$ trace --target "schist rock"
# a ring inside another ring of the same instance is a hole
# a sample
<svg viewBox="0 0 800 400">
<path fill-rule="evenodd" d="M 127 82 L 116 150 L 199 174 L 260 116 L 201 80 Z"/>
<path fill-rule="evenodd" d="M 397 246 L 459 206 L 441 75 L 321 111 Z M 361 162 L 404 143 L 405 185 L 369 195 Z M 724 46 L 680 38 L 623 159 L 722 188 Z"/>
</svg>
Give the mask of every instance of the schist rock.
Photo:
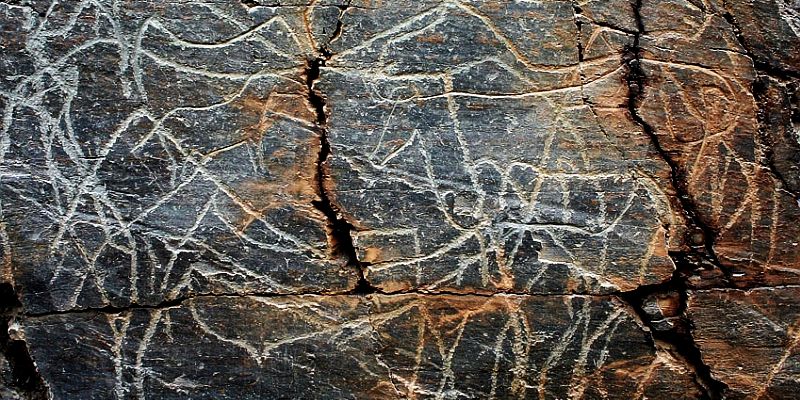
<svg viewBox="0 0 800 400">
<path fill-rule="evenodd" d="M 249 13 L 239 4 L 196 5 L 176 3 L 144 2 L 108 5 L 89 3 L 55 3 L 42 19 L 29 8 L 4 6 L 28 18 L 29 31 L 13 39 L 28 43 L 19 56 L 34 67 L 14 75 L 5 104 L 4 151 L 3 213 L 7 238 L 12 245 L 15 283 L 29 312 L 41 312 L 110 306 L 151 305 L 198 293 L 293 293 L 346 291 L 356 280 L 356 271 L 327 251 L 325 215 L 312 204 L 319 199 L 316 173 L 321 136 L 316 129 L 316 113 L 309 101 L 304 69 L 313 45 L 295 35 L 303 25 L 304 9 L 281 8 Z M 69 35 L 49 33 L 67 29 Z"/>
<path fill-rule="evenodd" d="M 85 312 L 67 315 L 59 314 L 30 318 L 25 333 L 31 344 L 56 340 L 62 344 L 59 357 L 53 358 L 47 346 L 34 346 L 34 359 L 47 359 L 51 368 L 42 371 L 54 397 L 91 399 L 126 398 L 260 399 L 265 398 L 510 398 L 599 398 L 611 396 L 623 398 L 700 396 L 700 392 L 685 365 L 655 350 L 649 335 L 620 302 L 610 298 L 571 296 L 482 296 L 410 295 L 360 297 L 315 295 L 280 297 L 198 297 L 164 309 L 135 309 L 118 313 Z M 74 360 L 80 358 L 90 368 L 78 368 Z"/>
<path fill-rule="evenodd" d="M 800 308 L 798 302 L 800 287 L 788 286 L 777 288 L 760 288 L 747 291 L 720 289 L 698 291 L 691 294 L 689 304 L 689 314 L 695 325 L 695 338 L 706 362 L 710 367 L 715 377 L 728 386 L 724 393 L 727 398 L 737 399 L 762 398 L 792 398 L 796 396 L 798 384 L 796 379 L 800 373 Z"/>
<path fill-rule="evenodd" d="M 0 397 L 15 399 L 117 399 L 408 398 L 654 399 L 789 398 L 800 388 L 797 310 L 800 292 L 800 2 L 785 0 L 647 0 L 197 1 L 25 0 L 0 3 Z"/>
<path fill-rule="evenodd" d="M 669 202 L 669 171 L 639 127 L 627 115 L 628 94 L 620 59 L 623 49 L 635 39 L 630 35 L 614 35 L 596 48 L 593 42 L 582 46 L 583 19 L 569 2 L 520 3 L 419 2 L 415 9 L 399 4 L 374 10 L 353 10 L 342 21 L 370 21 L 368 30 L 348 29 L 331 46 L 332 55 L 317 86 L 328 96 L 331 188 L 338 206 L 355 228 L 354 241 L 371 283 L 388 292 L 416 289 L 469 292 L 580 293 L 608 293 L 666 281 L 674 268 L 666 252 L 680 248 L 683 217 Z M 381 27 L 388 21 L 394 28 L 386 32 Z"/>
</svg>

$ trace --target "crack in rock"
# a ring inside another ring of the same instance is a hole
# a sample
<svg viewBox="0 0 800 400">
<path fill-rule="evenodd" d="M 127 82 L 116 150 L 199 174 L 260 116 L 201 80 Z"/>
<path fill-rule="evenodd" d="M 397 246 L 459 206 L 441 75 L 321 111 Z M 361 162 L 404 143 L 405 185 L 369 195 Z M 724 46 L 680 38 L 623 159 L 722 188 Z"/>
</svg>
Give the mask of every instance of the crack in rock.
<svg viewBox="0 0 800 400">
<path fill-rule="evenodd" d="M 331 146 L 328 139 L 326 101 L 323 94 L 319 93 L 314 86 L 320 76 L 320 72 L 325 63 L 331 56 L 324 47 L 320 49 L 321 56 L 309 61 L 305 73 L 309 102 L 315 111 L 316 117 L 316 130 L 320 138 L 320 148 L 316 166 L 316 175 L 317 189 L 320 199 L 313 202 L 314 206 L 324 214 L 327 219 L 330 251 L 333 255 L 345 258 L 348 266 L 355 268 L 358 274 L 358 280 L 352 292 L 359 295 L 364 295 L 377 292 L 377 289 L 370 284 L 366 277 L 366 264 L 359 260 L 353 241 L 351 233 L 355 228 L 343 216 L 332 200 L 330 190 L 333 185 L 327 166 L 328 158 L 331 153 Z M 341 31 L 341 19 L 336 31 Z"/>
<path fill-rule="evenodd" d="M 637 0 L 633 5 L 638 30 L 634 36 L 632 46 L 626 48 L 622 56 L 622 62 L 626 72 L 625 77 L 628 87 L 628 108 L 629 114 L 634 121 L 650 139 L 653 146 L 657 152 L 670 168 L 670 176 L 673 188 L 677 191 L 677 197 L 692 229 L 689 233 L 687 242 L 692 250 L 704 260 L 719 268 L 727 274 L 727 270 L 718 260 L 713 247 L 716 234 L 712 228 L 702 222 L 696 210 L 696 206 L 688 190 L 683 171 L 679 165 L 668 152 L 664 150 L 653 127 L 639 114 L 638 109 L 643 96 L 647 82 L 647 77 L 641 65 L 642 59 L 640 44 L 640 39 L 646 32 L 641 14 L 642 0 Z"/>
<path fill-rule="evenodd" d="M 0 257 L 4 261 L 0 292 L 0 398 L 251 398 L 510 398 L 784 398 L 800 386 L 792 372 L 800 343 L 798 245 L 793 224 L 800 212 L 787 132 L 797 124 L 795 42 L 797 7 L 784 3 L 725 0 L 721 8 L 693 1 L 438 1 L 391 2 L 244 0 L 212 3 L 0 1 L 0 199 Z"/>
<path fill-rule="evenodd" d="M 0 360 L 0 366 L 6 363 L 11 373 L 11 381 L 7 381 L 5 376 L 0 377 L 0 395 L 3 395 L 3 384 L 8 385 L 8 389 L 13 390 L 24 400 L 44 400 L 48 398 L 48 392 L 47 387 L 37 367 L 28 350 L 28 346 L 20 327 L 16 325 L 16 320 L 20 315 L 22 307 L 12 285 L 4 282 L 0 287 L 0 351 L 5 360 Z M 6 371 L 0 371 L 4 375 Z"/>
</svg>

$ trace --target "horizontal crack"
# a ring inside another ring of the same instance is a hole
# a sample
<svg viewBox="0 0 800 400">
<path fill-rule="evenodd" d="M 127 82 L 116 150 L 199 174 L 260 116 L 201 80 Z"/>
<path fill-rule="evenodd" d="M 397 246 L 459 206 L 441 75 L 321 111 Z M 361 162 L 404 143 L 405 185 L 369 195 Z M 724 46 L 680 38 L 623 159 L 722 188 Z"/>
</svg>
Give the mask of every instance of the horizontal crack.
<svg viewBox="0 0 800 400">
<path fill-rule="evenodd" d="M 320 292 L 310 291 L 291 293 L 257 292 L 247 293 L 209 293 L 199 294 L 168 300 L 154 304 L 144 304 L 132 303 L 126 306 L 116 306 L 92 307 L 77 309 L 19 313 L 18 317 L 42 317 L 52 315 L 88 313 L 92 312 L 113 314 L 120 313 L 134 309 L 164 309 L 180 307 L 187 301 L 205 298 L 281 298 L 304 297 L 338 297 L 367 298 L 375 296 L 384 297 L 400 297 L 412 295 L 423 297 L 480 297 L 484 298 L 503 297 L 545 298 L 550 297 L 601 298 L 618 298 L 628 303 L 631 298 L 638 298 L 674 287 L 674 282 L 671 280 L 663 283 L 643 286 L 630 291 L 620 291 L 602 294 L 586 293 L 531 293 L 507 291 L 485 292 L 473 291 L 423 290 L 419 289 L 391 292 L 382 292 L 378 290 L 365 296 L 352 290 L 337 292 Z M 745 289 L 741 289 L 725 287 L 706 287 L 697 291 L 721 290 L 746 292 L 754 290 L 767 289 L 800 288 L 795 285 L 777 285 L 775 286 L 761 286 Z"/>
</svg>

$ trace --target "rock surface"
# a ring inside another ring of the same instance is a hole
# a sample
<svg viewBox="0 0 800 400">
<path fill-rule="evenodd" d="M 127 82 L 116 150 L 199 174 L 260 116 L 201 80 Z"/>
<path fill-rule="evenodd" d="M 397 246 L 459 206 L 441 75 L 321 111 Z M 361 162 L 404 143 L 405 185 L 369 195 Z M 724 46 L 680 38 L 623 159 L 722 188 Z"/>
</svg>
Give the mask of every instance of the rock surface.
<svg viewBox="0 0 800 400">
<path fill-rule="evenodd" d="M 695 337 L 706 361 L 719 379 L 727 384 L 728 388 L 725 392 L 728 398 L 795 398 L 797 387 L 797 378 L 800 374 L 800 312 L 798 305 L 800 287 L 788 286 L 781 288 L 742 290 L 707 290 L 695 292 L 690 295 L 689 314 L 695 324 Z"/>
<path fill-rule="evenodd" d="M 160 309 L 139 309 L 116 313 L 59 314 L 30 318 L 25 332 L 31 343 L 53 340 L 63 343 L 62 354 L 42 375 L 56 398 L 234 398 L 308 398 L 527 397 L 568 398 L 616 396 L 633 399 L 651 393 L 683 395 L 699 393 L 685 367 L 654 350 L 650 336 L 621 303 L 610 298 L 503 296 L 488 297 L 433 295 L 376 296 L 369 298 L 349 296 L 233 297 L 211 297 L 190 299 L 177 306 Z M 94 367 L 87 371 L 75 371 L 73 361 L 78 357 Z M 33 358 L 49 358 L 47 347 L 36 347 Z"/>
<path fill-rule="evenodd" d="M 0 312 L 0 397 L 16 399 L 421 398 L 653 399 L 788 398 L 800 388 L 797 312 L 800 273 L 800 2 L 785 0 L 582 0 L 578 1 L 446 0 L 186 1 L 26 0 L 0 2 Z"/>
</svg>

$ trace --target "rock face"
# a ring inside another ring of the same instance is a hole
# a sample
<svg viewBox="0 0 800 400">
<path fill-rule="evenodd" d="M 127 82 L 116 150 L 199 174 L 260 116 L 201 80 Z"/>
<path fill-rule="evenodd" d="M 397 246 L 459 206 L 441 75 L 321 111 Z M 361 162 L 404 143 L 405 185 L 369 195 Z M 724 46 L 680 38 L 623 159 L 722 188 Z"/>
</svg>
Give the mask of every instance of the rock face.
<svg viewBox="0 0 800 400">
<path fill-rule="evenodd" d="M 64 344 L 61 354 L 42 375 L 56 398 L 303 398 L 516 397 L 568 398 L 616 396 L 635 398 L 650 394 L 699 395 L 685 366 L 656 353 L 648 334 L 620 303 L 612 299 L 565 296 L 534 297 L 501 295 L 492 297 L 407 295 L 362 297 L 316 296 L 262 297 L 207 297 L 188 300 L 178 306 L 159 309 L 138 309 L 112 314 L 89 312 L 73 315 L 56 314 L 30 319 L 25 333 L 31 342 L 54 340 Z M 74 359 L 80 359 L 95 367 L 80 374 L 80 383 L 75 383 Z M 48 358 L 49 348 L 35 348 L 33 359 Z M 682 385 L 668 389 L 677 379 Z"/>
<path fill-rule="evenodd" d="M 379 1 L 28 1 L 0 1 L 0 312 L 0 397 L 13 399 L 510 398 L 562 399 L 791 398 L 800 387 L 799 317 L 800 244 L 800 3 L 785 0 Z"/>
<path fill-rule="evenodd" d="M 800 314 L 798 306 L 799 287 L 789 286 L 775 289 L 754 289 L 749 291 L 733 290 L 705 290 L 692 293 L 688 312 L 696 326 L 695 337 L 706 361 L 719 378 L 728 384 L 729 388 L 726 392 L 730 398 L 791 398 L 796 396 L 797 378 L 800 373 L 800 336 L 797 331 L 800 326 Z"/>
</svg>

